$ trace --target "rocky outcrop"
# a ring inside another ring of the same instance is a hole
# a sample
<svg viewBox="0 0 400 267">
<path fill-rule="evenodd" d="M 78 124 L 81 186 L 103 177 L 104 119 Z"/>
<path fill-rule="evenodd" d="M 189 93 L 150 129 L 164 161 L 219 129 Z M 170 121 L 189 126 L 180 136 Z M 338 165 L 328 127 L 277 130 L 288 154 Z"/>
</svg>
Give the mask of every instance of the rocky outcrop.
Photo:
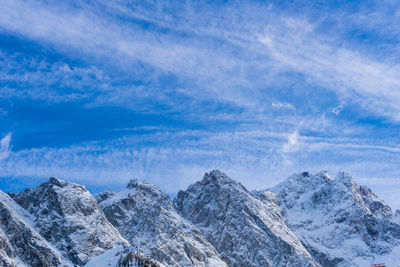
<svg viewBox="0 0 400 267">
<path fill-rule="evenodd" d="M 281 215 L 280 208 L 272 196 L 266 195 L 264 202 L 260 200 L 239 183 L 231 179 L 219 171 L 214 171 L 205 174 L 203 180 L 192 185 L 185 191 L 180 191 L 175 202 L 176 207 L 182 216 L 197 226 L 216 249 L 229 266 L 319 266 L 296 236 L 286 225 Z"/>
<path fill-rule="evenodd" d="M 60 180 L 56 178 L 50 178 L 49 181 L 32 190 L 27 189 L 25 192 L 18 194 L 11 194 L 15 201 L 30 213 L 33 217 L 35 227 L 42 236 L 59 250 L 74 264 L 83 265 L 92 257 L 99 255 L 108 250 L 113 248 L 116 242 L 127 243 L 121 236 L 117 230 L 108 222 L 94 197 L 88 192 L 84 186 Z"/>
<path fill-rule="evenodd" d="M 0 266 L 5 266 L 16 267 L 18 266 L 18 262 L 16 260 L 16 256 L 15 252 L 7 238 L 2 229 L 0 227 Z"/>
<path fill-rule="evenodd" d="M 176 211 L 170 198 L 156 186 L 150 182 L 137 180 L 132 180 L 123 191 L 116 193 L 109 191 L 96 196 L 108 220 L 117 228 L 124 238 L 125 238 L 151 258 L 167 266 L 226 266 L 225 262 L 220 259 L 218 254 L 214 247 L 209 243 L 197 227 L 181 217 Z"/>
<path fill-rule="evenodd" d="M 20 207 L 6 194 L 0 191 L 0 266 L 20 266 L 19 260 L 20 261 L 31 266 L 58 266 L 62 261 L 58 252 L 51 247 L 43 237 L 38 234 L 32 226 L 31 217 L 27 212 Z"/>
</svg>

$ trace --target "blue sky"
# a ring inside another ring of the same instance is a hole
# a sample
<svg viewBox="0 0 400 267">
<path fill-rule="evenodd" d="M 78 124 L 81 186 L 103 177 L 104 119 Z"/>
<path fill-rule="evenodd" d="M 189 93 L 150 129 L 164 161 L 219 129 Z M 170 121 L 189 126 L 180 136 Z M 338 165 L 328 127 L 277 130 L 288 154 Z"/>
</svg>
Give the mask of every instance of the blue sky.
<svg viewBox="0 0 400 267">
<path fill-rule="evenodd" d="M 36 185 L 53 176 L 85 184 L 94 193 L 107 188 L 120 189 L 132 178 L 143 178 L 155 182 L 171 195 L 202 177 L 205 171 L 219 168 L 251 189 L 271 187 L 296 172 L 327 170 L 333 177 L 339 170 L 351 173 L 359 183 L 367 185 L 395 208 L 400 208 L 400 74 L 400 2 L 395 1 L 201 1 L 76 1 L 3 0 L 0 10 L 0 190 L 17 191 Z"/>
</svg>

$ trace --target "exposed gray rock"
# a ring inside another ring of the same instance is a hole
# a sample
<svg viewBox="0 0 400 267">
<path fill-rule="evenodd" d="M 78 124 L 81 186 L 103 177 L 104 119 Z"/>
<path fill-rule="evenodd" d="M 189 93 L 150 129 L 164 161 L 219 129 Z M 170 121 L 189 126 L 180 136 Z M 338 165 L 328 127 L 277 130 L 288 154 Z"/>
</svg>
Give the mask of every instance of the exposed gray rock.
<svg viewBox="0 0 400 267">
<path fill-rule="evenodd" d="M 98 203 L 99 203 L 114 196 L 115 196 L 116 193 L 114 191 L 110 190 L 107 190 L 103 192 L 95 195 L 94 196 Z"/>
<path fill-rule="evenodd" d="M 27 212 L 20 207 L 6 194 L 0 191 L 0 266 L 19 266 L 17 258 L 30 266 L 58 266 L 62 262 L 59 253 L 50 246 L 31 226 L 31 218 Z"/>
<path fill-rule="evenodd" d="M 228 262 L 229 266 L 318 266 L 309 253 L 295 235 L 286 225 L 281 215 L 280 207 L 276 204 L 275 196 L 266 194 L 263 202 L 257 198 L 238 182 L 234 181 L 219 171 L 214 171 L 205 174 L 203 180 L 192 185 L 185 191 L 179 191 L 175 204 L 179 212 L 187 219 L 199 227 L 208 240 L 218 251 L 224 260 Z"/>
<path fill-rule="evenodd" d="M 216 250 L 206 239 L 197 227 L 181 217 L 176 211 L 170 198 L 155 185 L 147 181 L 131 180 L 126 189 L 117 193 L 106 192 L 96 196 L 100 201 L 100 205 L 109 221 L 118 229 L 122 236 L 150 257 L 168 266 L 226 266 L 225 262 L 220 259 Z"/>
<path fill-rule="evenodd" d="M 0 227 L 0 266 L 18 267 L 18 263 L 16 260 L 16 254 L 14 250 L 8 240 L 2 229 Z"/>
<path fill-rule="evenodd" d="M 84 186 L 60 180 L 56 178 L 50 178 L 49 181 L 32 190 L 26 190 L 22 193 L 12 195 L 16 202 L 34 216 L 34 223 L 36 228 L 45 239 L 51 243 L 75 264 L 82 265 L 86 263 L 91 257 L 99 255 L 106 251 L 114 247 L 115 242 L 127 243 L 113 226 L 108 222 L 94 197 L 88 192 Z"/>
</svg>

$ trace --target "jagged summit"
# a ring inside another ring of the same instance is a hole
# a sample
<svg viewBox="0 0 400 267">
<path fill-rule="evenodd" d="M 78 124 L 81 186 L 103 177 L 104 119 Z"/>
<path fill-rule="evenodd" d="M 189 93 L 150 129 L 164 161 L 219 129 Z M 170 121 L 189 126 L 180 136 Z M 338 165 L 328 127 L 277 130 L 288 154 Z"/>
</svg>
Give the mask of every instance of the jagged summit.
<svg viewBox="0 0 400 267">
<path fill-rule="evenodd" d="M 61 186 L 59 187 L 63 187 L 68 184 L 67 183 L 67 182 L 58 178 L 54 177 L 50 177 L 48 183 L 54 185 Z"/>
<path fill-rule="evenodd" d="M 52 247 L 34 228 L 33 216 L 13 201 L 11 197 L 0 190 L 0 266 L 9 266 L 16 267 L 21 265 L 21 262 L 25 262 L 32 266 L 56 266 L 62 263 L 63 260 L 59 252 Z"/>
<path fill-rule="evenodd" d="M 135 180 L 130 180 L 127 185 L 126 188 L 127 189 L 139 191 L 138 193 L 148 194 L 152 194 L 153 196 L 164 197 L 167 195 L 157 186 L 151 182 L 146 180 L 133 179 Z"/>
<path fill-rule="evenodd" d="M 383 200 L 378 198 L 367 186 L 362 185 L 358 186 L 353 176 L 345 172 L 339 172 L 334 179 L 325 171 L 314 174 L 310 174 L 307 172 L 298 173 L 291 176 L 276 186 L 272 188 L 263 191 L 270 191 L 276 193 L 284 194 L 286 199 L 290 198 L 290 195 L 298 196 L 308 192 L 322 190 L 323 196 L 319 196 L 316 192 L 313 196 L 314 202 L 323 201 L 322 197 L 326 197 L 323 199 L 331 198 L 333 193 L 340 194 L 345 199 L 352 198 L 356 204 L 359 204 L 368 211 L 378 216 L 391 216 L 392 212 L 390 208 Z"/>
<path fill-rule="evenodd" d="M 127 188 L 131 188 L 131 189 L 139 187 L 146 188 L 144 187 L 151 188 L 158 188 L 158 186 L 157 186 L 151 182 L 146 180 L 137 179 L 133 179 L 129 181 L 126 187 Z"/>
<path fill-rule="evenodd" d="M 46 184 L 55 186 L 63 188 L 64 187 L 69 186 L 80 187 L 86 190 L 86 186 L 79 184 L 68 181 L 66 181 L 62 179 L 55 177 L 50 177 L 48 181 L 42 184 L 42 185 L 46 185 Z"/>
<path fill-rule="evenodd" d="M 318 266 L 311 256 L 298 239 L 285 224 L 278 207 L 273 203 L 266 204 L 257 198 L 239 183 L 231 179 L 225 174 L 219 171 L 214 171 L 205 174 L 203 180 L 189 186 L 187 191 L 179 191 L 175 204 L 181 215 L 199 227 L 209 241 L 218 251 L 229 266 L 298 266 L 302 265 L 311 266 Z"/>
<path fill-rule="evenodd" d="M 31 190 L 27 190 L 22 193 L 12 195 L 13 199 L 22 207 L 32 215 L 35 227 L 38 231 L 48 242 L 53 244 L 67 258 L 75 264 L 82 265 L 86 263 L 91 257 L 96 256 L 108 250 L 113 248 L 116 242 L 127 243 L 118 232 L 107 220 L 99 207 L 95 198 L 88 192 L 84 186 L 68 182 L 53 177 L 46 182 Z"/>
<path fill-rule="evenodd" d="M 288 178 L 277 185 L 267 190 L 271 191 L 275 191 L 287 185 L 300 182 L 300 183 L 313 185 L 326 182 L 332 181 L 334 180 L 331 176 L 330 177 L 326 171 L 321 171 L 315 174 L 313 174 L 307 171 L 302 171 L 304 172 L 296 173 L 294 174 L 289 177 Z"/>
<path fill-rule="evenodd" d="M 131 180 L 126 188 L 120 192 L 113 194 L 107 193 L 108 197 L 99 203 L 108 219 L 131 244 L 143 250 L 145 254 L 154 259 L 167 266 L 205 266 L 214 267 L 227 265 L 220 259 L 216 250 L 206 239 L 197 227 L 181 217 L 176 211 L 170 198 L 157 186 L 150 182 L 141 180 Z"/>
<path fill-rule="evenodd" d="M 316 174 L 304 176 L 300 173 L 293 175 L 278 185 L 266 191 L 271 191 L 276 194 L 282 208 L 287 224 L 303 242 L 308 250 L 321 262 L 325 262 L 334 265 L 352 266 L 370 264 L 374 258 L 391 253 L 393 248 L 399 245 L 400 233 L 400 226 L 391 222 L 392 212 L 390 208 L 384 201 L 380 199 L 366 186 L 358 186 L 353 177 L 349 173 L 339 172 L 335 178 L 331 178 L 325 171 Z"/>
<path fill-rule="evenodd" d="M 213 170 L 205 173 L 202 180 L 194 183 L 195 184 L 190 185 L 189 187 L 200 185 L 214 184 L 216 186 L 221 186 L 228 185 L 236 187 L 240 187 L 243 190 L 248 191 L 241 183 L 232 179 L 220 170 Z M 184 190 L 180 190 L 181 193 Z"/>
<path fill-rule="evenodd" d="M 234 180 L 229 177 L 224 173 L 219 170 L 213 170 L 209 172 L 207 173 L 205 173 L 201 182 L 204 184 L 212 182 L 214 182 L 222 184 L 229 183 L 240 184 L 240 183 Z"/>
<path fill-rule="evenodd" d="M 219 179 L 223 180 L 230 179 L 227 175 L 219 170 L 213 170 L 208 173 L 206 172 L 204 175 L 203 179 Z"/>
</svg>

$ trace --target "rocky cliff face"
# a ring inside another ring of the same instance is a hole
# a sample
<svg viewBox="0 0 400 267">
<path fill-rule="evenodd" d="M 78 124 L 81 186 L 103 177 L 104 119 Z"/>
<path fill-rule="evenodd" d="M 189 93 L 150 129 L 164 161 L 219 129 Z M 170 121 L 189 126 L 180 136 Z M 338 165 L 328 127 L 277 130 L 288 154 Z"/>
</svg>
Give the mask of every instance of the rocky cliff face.
<svg viewBox="0 0 400 267">
<path fill-rule="evenodd" d="M 214 171 L 205 174 L 203 180 L 192 185 L 185 191 L 180 191 L 175 202 L 176 207 L 183 217 L 195 224 L 218 251 L 229 266 L 314 266 L 318 265 L 296 236 L 286 225 L 280 213 L 280 209 L 274 201 L 270 200 L 261 201 L 240 184 L 218 171 Z"/>
<path fill-rule="evenodd" d="M 281 204 L 286 222 L 293 231 L 302 241 L 305 246 L 323 266 L 353 266 L 368 265 L 386 255 L 389 261 L 397 249 L 393 250 L 400 243 L 400 225 L 394 222 L 391 208 L 383 201 L 373 194 L 369 188 L 357 185 L 351 176 L 345 173 L 339 173 L 335 179 L 323 172 L 313 175 L 304 172 L 290 177 L 285 181 L 270 190 L 259 192 L 258 196 L 262 196 L 271 191 L 277 194 L 277 201 Z"/>
<path fill-rule="evenodd" d="M 92 257 L 99 255 L 112 248 L 116 242 L 127 243 L 105 217 L 96 200 L 83 186 L 54 178 L 50 178 L 49 181 L 32 190 L 26 190 L 22 193 L 12 195 L 13 199 L 33 216 L 34 226 L 38 231 L 47 241 L 55 246 L 67 258 L 74 264 L 83 265 Z"/>
<path fill-rule="evenodd" d="M 221 260 L 213 246 L 208 242 L 199 229 L 183 218 L 177 213 L 169 197 L 161 191 L 158 187 L 151 183 L 146 181 L 132 180 L 123 191 L 116 193 L 109 191 L 103 193 L 96 196 L 99 201 L 102 208 L 109 221 L 119 230 L 123 237 L 142 250 L 145 254 L 167 266 L 226 266 L 225 262 Z"/>
<path fill-rule="evenodd" d="M 32 216 L 15 203 L 8 195 L 0 191 L 0 266 L 19 266 L 25 263 L 31 266 L 58 266 L 62 262 L 60 254 L 54 249 L 48 243 L 43 237 L 36 232 L 32 225 Z"/>
<path fill-rule="evenodd" d="M 0 266 L 8 266 L 13 267 L 18 266 L 18 262 L 16 260 L 16 255 L 11 245 L 8 240 L 7 236 L 4 234 L 3 230 L 0 230 Z"/>
</svg>

